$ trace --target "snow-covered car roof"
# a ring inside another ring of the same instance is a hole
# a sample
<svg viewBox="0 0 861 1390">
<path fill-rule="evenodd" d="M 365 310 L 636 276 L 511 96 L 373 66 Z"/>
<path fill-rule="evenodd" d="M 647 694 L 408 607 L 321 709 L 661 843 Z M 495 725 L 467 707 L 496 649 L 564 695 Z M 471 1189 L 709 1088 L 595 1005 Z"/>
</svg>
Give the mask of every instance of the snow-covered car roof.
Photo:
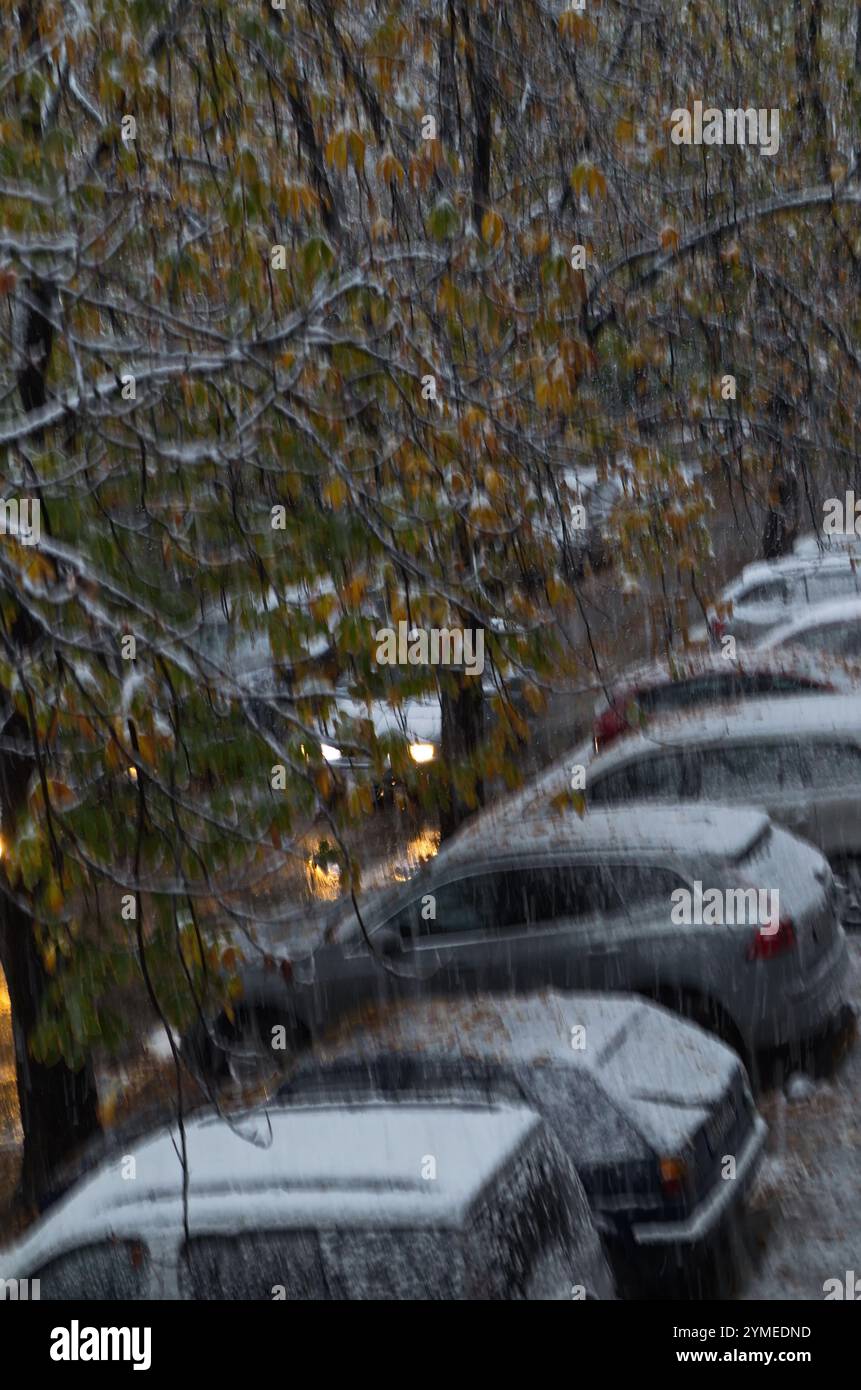
<svg viewBox="0 0 861 1390">
<path fill-rule="evenodd" d="M 650 688 L 687 679 L 710 672 L 723 673 L 730 669 L 737 672 L 790 674 L 805 677 L 821 676 L 827 680 L 834 663 L 816 654 L 816 661 L 811 660 L 811 655 L 787 651 L 771 651 L 771 633 L 767 639 L 737 651 L 735 657 L 727 657 L 724 652 L 707 648 L 691 648 L 666 657 L 632 665 L 607 681 L 607 689 L 611 692 Z M 607 696 L 603 693 L 595 707 L 596 714 L 607 708 Z M 822 605 L 804 612 L 811 613 L 822 607 L 852 606 L 839 600 L 836 604 Z M 861 613 L 861 603 L 853 602 Z"/>
<path fill-rule="evenodd" d="M 753 583 L 818 573 L 827 573 L 852 569 L 854 558 L 850 551 L 817 553 L 806 556 L 791 555 L 770 561 L 756 561 L 744 567 L 740 574 L 723 589 L 722 598 L 727 599 Z"/>
<path fill-rule="evenodd" d="M 813 629 L 838 623 L 853 624 L 861 621 L 861 598 L 833 600 L 805 608 L 798 617 L 770 631 L 757 645 L 756 652 L 766 654 L 773 648 L 781 647 L 784 643 L 791 642 L 792 638 Z"/>
<path fill-rule="evenodd" d="M 196 1235 L 313 1227 L 391 1228 L 459 1224 L 498 1170 L 523 1147 L 541 1120 L 524 1105 L 488 1105 L 481 1107 L 439 1102 L 402 1105 L 364 1102 L 356 1104 L 269 1107 L 226 1119 L 210 1115 L 186 1123 L 189 1175 L 188 1223 Z M 0 1278 L 22 1277 L 66 1249 L 111 1238 L 142 1239 L 183 1229 L 182 1175 L 176 1131 L 166 1130 L 117 1156 L 80 1181 L 19 1243 L 0 1252 Z M 430 1183 L 422 1179 L 420 1158 L 427 1153 L 437 1157 L 438 1180 Z M 135 1159 L 135 1181 L 124 1178 L 124 1159 Z"/>
<path fill-rule="evenodd" d="M 861 553 L 861 537 L 855 534 L 827 533 L 806 533 L 796 540 L 793 547 L 793 554 L 800 557 L 814 557 L 823 553 L 828 554 L 841 551 L 852 551 L 856 553 Z"/>
<path fill-rule="evenodd" d="M 717 805 L 668 807 L 630 803 L 608 809 L 588 808 L 581 818 L 571 806 L 557 809 L 550 804 L 558 792 L 553 782 L 541 781 L 533 787 L 529 802 L 509 806 L 503 801 L 497 814 L 488 810 L 448 842 L 433 861 L 434 868 L 496 854 L 508 857 L 517 853 L 561 851 L 588 854 L 609 850 L 636 859 L 654 851 L 684 860 L 692 855 L 702 860 L 734 860 L 746 853 L 767 828 L 769 820 L 765 812 Z M 511 837 L 512 822 L 517 825 L 516 839 Z"/>
<path fill-rule="evenodd" d="M 784 696 L 779 700 L 761 699 L 710 707 L 705 711 L 684 712 L 652 721 L 645 733 L 632 733 L 592 759 L 587 772 L 587 786 L 589 777 L 634 759 L 646 751 L 655 752 L 665 748 L 720 741 L 725 739 L 758 741 L 764 739 L 790 740 L 799 736 L 810 738 L 825 737 L 838 733 L 844 737 L 861 740 L 861 700 L 855 695 L 817 693 L 812 695 Z"/>
<path fill-rule="evenodd" d="M 333 691 L 336 704 L 326 721 L 335 729 L 335 721 L 340 717 L 352 720 L 371 720 L 377 736 L 394 733 L 401 734 L 414 741 L 439 742 L 441 727 L 441 709 L 439 697 L 433 696 L 426 699 L 407 699 L 397 708 L 381 700 L 373 700 L 370 705 Z"/>
<path fill-rule="evenodd" d="M 722 1096 L 741 1063 L 728 1046 L 667 1010 L 633 995 L 596 995 L 543 991 L 523 996 L 486 995 L 401 1002 L 385 1010 L 369 1009 L 343 1022 L 317 1046 L 308 1070 L 344 1059 L 365 1060 L 393 1052 L 450 1058 L 464 1058 L 525 1068 L 559 1066 L 591 1077 L 650 1145 L 665 1152 L 689 1135 L 692 1125 L 691 1108 L 706 1110 Z M 573 1027 L 583 1027 L 584 1048 L 572 1046 Z M 706 1117 L 693 1117 L 695 1127 Z"/>
</svg>

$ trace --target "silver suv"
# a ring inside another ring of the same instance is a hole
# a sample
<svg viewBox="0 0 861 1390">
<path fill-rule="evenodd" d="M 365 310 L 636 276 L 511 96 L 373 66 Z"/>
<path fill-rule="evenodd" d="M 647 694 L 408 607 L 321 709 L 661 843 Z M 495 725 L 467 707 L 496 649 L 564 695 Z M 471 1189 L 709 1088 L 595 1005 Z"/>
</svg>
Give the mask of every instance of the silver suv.
<svg viewBox="0 0 861 1390">
<path fill-rule="evenodd" d="M 524 992 L 546 985 L 562 990 L 625 991 L 643 994 L 678 1010 L 723 1036 L 742 1052 L 796 1042 L 822 1030 L 842 1005 L 847 957 L 845 939 L 835 915 L 836 891 L 828 865 L 816 850 L 773 826 L 763 813 L 715 808 L 660 809 L 641 806 L 610 811 L 594 810 L 582 820 L 572 811 L 524 816 L 515 827 L 486 816 L 407 883 L 362 902 L 363 931 L 350 905 L 338 906 L 326 943 L 294 967 L 290 985 L 278 970 L 246 969 L 234 1023 L 218 1020 L 214 1034 L 189 1040 L 209 1068 L 218 1071 L 236 1051 L 270 1048 L 273 1028 L 287 1029 L 294 1050 L 304 1047 L 360 1002 L 382 1003 L 422 993 Z M 776 889 L 786 918 L 769 931 L 748 922 L 679 926 L 674 919 L 675 893 L 697 896 L 697 884 L 729 893 Z"/>
<path fill-rule="evenodd" d="M 861 702 L 857 696 L 816 695 L 751 701 L 743 705 L 714 708 L 701 714 L 651 724 L 647 735 L 626 738 L 587 765 L 587 801 L 595 807 L 646 799 L 672 803 L 709 801 L 763 806 L 775 821 L 818 846 L 848 890 L 844 919 L 856 926 L 861 920 Z"/>
</svg>

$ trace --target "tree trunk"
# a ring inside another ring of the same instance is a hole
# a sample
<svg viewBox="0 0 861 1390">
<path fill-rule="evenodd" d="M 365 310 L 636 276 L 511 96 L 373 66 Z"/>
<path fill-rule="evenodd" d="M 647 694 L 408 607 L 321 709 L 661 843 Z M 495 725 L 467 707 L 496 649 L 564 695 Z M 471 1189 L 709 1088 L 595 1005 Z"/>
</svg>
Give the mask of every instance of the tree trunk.
<svg viewBox="0 0 861 1390">
<path fill-rule="evenodd" d="M 442 809 L 440 819 L 441 839 L 448 838 L 473 811 L 460 796 L 454 784 L 454 771 L 470 763 L 482 742 L 484 729 L 484 700 L 481 679 L 477 677 L 458 676 L 458 694 L 443 693 L 441 697 L 441 732 L 442 756 L 450 776 L 450 800 Z M 484 784 L 479 780 L 476 786 L 479 805 L 484 803 Z"/>
<path fill-rule="evenodd" d="M 799 516 L 798 480 L 792 471 L 778 464 L 773 472 L 769 489 L 769 506 L 763 534 L 763 557 L 767 560 L 780 558 L 790 552 L 798 532 Z"/>
<path fill-rule="evenodd" d="M 91 1063 L 75 1073 L 61 1061 L 49 1067 L 32 1058 L 28 1042 L 40 1016 L 42 1003 L 50 978 L 45 971 L 36 940 L 34 917 L 20 901 L 13 901 L 8 888 L 0 897 L 0 957 L 10 998 L 19 1106 L 24 1139 L 20 1197 L 29 1204 L 36 1204 L 49 1190 L 54 1172 L 62 1161 L 100 1128 L 94 1072 Z M 32 274 L 27 281 L 27 303 L 21 295 L 16 305 L 17 384 L 25 412 L 40 409 L 48 399 L 48 376 L 54 341 L 53 317 L 57 307 L 56 287 Z M 3 834 L 11 841 L 26 800 L 34 760 L 22 752 L 4 751 L 0 753 L 0 809 Z M 23 42 L 32 49 L 41 42 L 39 31 L 40 2 L 21 4 L 18 14 Z M 46 133 L 41 106 L 32 95 L 26 96 L 21 118 L 37 148 Z M 5 638 L 20 649 L 31 645 L 39 637 L 22 611 Z M 19 713 L 6 720 L 2 735 L 26 749 L 31 739 L 27 722 Z M 42 447 L 42 431 L 33 436 L 33 446 Z"/>
<path fill-rule="evenodd" d="M 18 1097 L 24 1141 L 19 1195 L 27 1205 L 38 1205 L 51 1188 L 53 1176 L 63 1160 L 99 1129 L 96 1087 L 91 1064 L 74 1073 L 61 1061 L 50 1067 L 34 1060 L 29 1054 L 28 1039 L 38 1020 L 40 1003 L 49 982 L 35 940 L 32 917 L 5 899 L 0 908 L 0 954 L 10 996 Z"/>
<path fill-rule="evenodd" d="M 23 1201 L 35 1205 L 50 1188 L 52 1176 L 61 1162 L 99 1129 L 96 1084 L 91 1063 L 75 1073 L 61 1061 L 51 1066 L 36 1061 L 29 1053 L 28 1040 L 39 1018 L 41 1003 L 51 978 L 45 970 L 35 937 L 35 921 L 32 915 L 5 893 L 0 894 L 0 956 L 10 997 L 18 1098 L 24 1143 L 20 1191 Z M 0 806 L 4 836 L 11 839 L 25 802 L 33 760 L 12 750 L 0 753 Z M 28 734 L 26 722 L 20 714 L 14 714 L 2 730 L 5 738 L 24 744 Z"/>
</svg>

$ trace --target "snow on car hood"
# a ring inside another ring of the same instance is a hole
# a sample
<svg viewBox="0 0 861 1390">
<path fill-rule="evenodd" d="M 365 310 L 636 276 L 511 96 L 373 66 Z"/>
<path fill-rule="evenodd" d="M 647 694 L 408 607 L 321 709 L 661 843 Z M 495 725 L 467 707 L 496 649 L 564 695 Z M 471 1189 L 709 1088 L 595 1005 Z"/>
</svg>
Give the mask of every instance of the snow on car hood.
<svg viewBox="0 0 861 1390">
<path fill-rule="evenodd" d="M 593 995 L 544 991 L 524 996 L 480 996 L 474 999 L 445 998 L 402 1003 L 385 1010 L 363 1007 L 338 1025 L 315 1049 L 319 1063 L 347 1058 L 367 1059 L 392 1051 L 468 1057 L 520 1066 L 563 1065 L 587 1071 L 652 1146 L 660 1151 L 685 1142 L 705 1122 L 709 1110 L 721 1098 L 741 1065 L 735 1053 L 718 1040 L 664 1008 L 631 995 Z M 572 1028 L 583 1026 L 585 1047 L 581 1050 L 572 1046 Z"/>
</svg>

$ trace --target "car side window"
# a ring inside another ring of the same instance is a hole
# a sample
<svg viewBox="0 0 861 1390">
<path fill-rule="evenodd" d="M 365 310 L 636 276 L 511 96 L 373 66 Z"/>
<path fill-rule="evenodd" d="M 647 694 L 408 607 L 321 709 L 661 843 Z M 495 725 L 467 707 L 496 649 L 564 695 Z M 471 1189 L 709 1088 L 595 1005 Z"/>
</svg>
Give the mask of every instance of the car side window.
<svg viewBox="0 0 861 1390">
<path fill-rule="evenodd" d="M 696 763 L 680 752 L 644 757 L 597 780 L 589 789 L 589 799 L 595 803 L 658 798 L 683 799 L 697 793 L 692 780 L 696 774 Z"/>
<path fill-rule="evenodd" d="M 787 585 L 784 580 L 772 580 L 755 586 L 738 597 L 737 602 L 739 606 L 750 604 L 762 605 L 767 604 L 785 604 L 789 602 L 789 593 Z"/>
<path fill-rule="evenodd" d="M 601 871 L 589 865 L 574 865 L 562 867 L 538 867 L 505 871 L 500 877 L 500 894 L 497 910 L 497 920 L 500 928 L 511 927 L 582 917 L 601 910 L 603 889 Z"/>
<path fill-rule="evenodd" d="M 497 890 L 498 876 L 491 874 L 470 875 L 445 884 L 427 887 L 423 894 L 414 898 L 384 924 L 386 928 L 397 931 L 406 940 L 434 935 L 452 934 L 489 929 L 497 923 Z"/>
<path fill-rule="evenodd" d="M 768 791 L 802 790 L 810 781 L 809 754 L 802 744 L 761 743 L 724 746 L 705 750 L 702 755 L 702 768 L 703 790 L 710 797 L 745 795 L 761 796 Z"/>
<path fill-rule="evenodd" d="M 604 910 L 613 912 L 638 910 L 663 901 L 669 904 L 672 892 L 679 888 L 689 887 L 684 879 L 674 871 L 659 866 L 625 864 L 606 866 L 604 870 L 605 893 Z"/>
<path fill-rule="evenodd" d="M 149 1259 L 146 1246 L 139 1241 L 111 1240 L 83 1246 L 67 1251 L 33 1272 L 30 1278 L 40 1280 L 40 1296 L 43 1301 L 90 1300 L 138 1300 L 147 1298 L 149 1278 Z"/>
<path fill-rule="evenodd" d="M 808 650 L 814 650 L 837 656 L 850 657 L 861 654 L 861 626 L 836 623 L 811 629 L 798 635 L 792 642 Z"/>
<path fill-rule="evenodd" d="M 774 694 L 787 694 L 811 691 L 812 681 L 778 674 L 759 674 L 757 675 L 742 675 L 741 680 L 741 689 L 745 695 L 754 696 Z"/>
<path fill-rule="evenodd" d="M 814 788 L 821 789 L 849 784 L 854 785 L 861 783 L 861 748 L 855 745 L 814 741 L 808 746 L 808 757 L 809 785 Z"/>
<path fill-rule="evenodd" d="M 861 624 L 853 623 L 842 630 L 840 647 L 836 649 L 839 655 L 846 658 L 858 658 L 861 654 Z"/>
</svg>

